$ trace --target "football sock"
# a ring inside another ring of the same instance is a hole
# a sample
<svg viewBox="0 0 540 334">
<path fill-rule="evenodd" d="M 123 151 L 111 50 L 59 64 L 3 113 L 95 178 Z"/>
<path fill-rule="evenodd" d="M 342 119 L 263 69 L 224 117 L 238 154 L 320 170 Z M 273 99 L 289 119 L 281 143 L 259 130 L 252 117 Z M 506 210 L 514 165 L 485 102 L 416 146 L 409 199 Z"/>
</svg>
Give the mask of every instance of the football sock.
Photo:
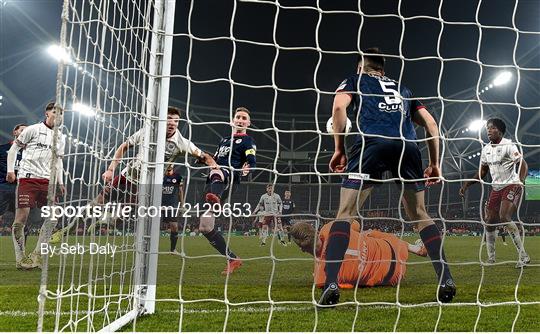
<svg viewBox="0 0 540 334">
<path fill-rule="evenodd" d="M 326 251 L 326 259 L 325 270 L 326 276 L 325 287 L 333 283 L 338 283 L 338 274 L 348 246 L 350 237 L 350 224 L 346 221 L 334 221 L 330 229 Z"/>
<path fill-rule="evenodd" d="M 170 235 L 170 240 L 171 244 L 170 249 L 171 252 L 175 250 L 178 238 L 178 232 L 171 232 Z"/>
<path fill-rule="evenodd" d="M 268 236 L 268 230 L 263 229 L 261 232 L 261 236 L 263 244 L 264 242 L 265 244 Z"/>
<path fill-rule="evenodd" d="M 506 227 L 511 237 L 520 257 L 524 257 L 528 256 L 523 246 L 523 244 L 519 230 L 517 226 L 514 222 L 510 222 Z"/>
<path fill-rule="evenodd" d="M 488 256 L 488 259 L 495 259 L 495 245 L 496 235 L 496 231 L 490 231 L 486 230 L 485 235 L 487 252 Z"/>
<path fill-rule="evenodd" d="M 212 246 L 220 253 L 223 255 L 227 255 L 231 258 L 235 258 L 237 257 L 234 253 L 229 250 L 223 237 L 221 233 L 213 229 L 213 230 L 207 233 L 203 233 L 203 234 L 207 239 Z"/>
<path fill-rule="evenodd" d="M 19 262 L 24 258 L 25 254 L 25 247 L 24 228 L 24 224 L 20 222 L 14 221 L 12 225 L 12 238 L 14 246 L 15 252 L 15 256 L 16 262 Z"/>
<path fill-rule="evenodd" d="M 453 280 L 448 266 L 446 263 L 446 259 L 442 245 L 441 235 L 439 230 L 435 224 L 431 224 L 420 231 L 420 235 L 426 249 L 431 260 L 436 273 L 438 278 L 442 281 L 442 285 L 448 280 Z"/>
</svg>

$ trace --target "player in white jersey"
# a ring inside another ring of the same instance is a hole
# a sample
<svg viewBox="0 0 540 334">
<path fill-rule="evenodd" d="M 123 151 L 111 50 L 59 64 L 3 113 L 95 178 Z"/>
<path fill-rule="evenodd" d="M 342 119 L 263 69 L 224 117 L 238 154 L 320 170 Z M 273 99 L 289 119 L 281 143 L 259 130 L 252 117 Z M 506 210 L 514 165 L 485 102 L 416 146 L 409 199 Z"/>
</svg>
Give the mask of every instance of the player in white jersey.
<svg viewBox="0 0 540 334">
<path fill-rule="evenodd" d="M 137 205 L 137 188 L 142 160 L 142 153 L 140 150 L 134 159 L 121 171 L 119 175 L 113 176 L 116 168 L 130 147 L 139 146 L 143 140 L 143 128 L 132 135 L 118 147 L 111 162 L 102 177 L 107 185 L 103 192 L 96 197 L 89 205 L 103 205 L 106 201 L 122 202 L 133 205 Z M 171 167 L 173 162 L 182 154 L 186 152 L 212 168 L 216 168 L 217 166 L 212 156 L 202 150 L 181 135 L 178 129 L 178 125 L 181 114 L 181 110 L 175 107 L 169 107 L 167 115 L 167 125 L 164 162 L 166 162 L 165 170 Z M 66 233 L 77 223 L 78 219 L 75 219 L 67 226 L 54 234 L 52 238 L 54 242 L 59 242 Z M 101 220 L 97 220 L 87 229 L 93 233 L 96 224 L 105 222 Z"/>
<path fill-rule="evenodd" d="M 181 113 L 180 109 L 173 107 L 169 107 L 167 118 L 167 134 L 165 150 L 165 163 L 172 164 L 177 157 L 186 152 L 200 161 L 212 167 L 216 167 L 216 163 L 212 157 L 200 149 L 194 144 L 182 136 L 178 128 Z M 111 182 L 113 187 L 121 186 L 122 189 L 127 185 L 135 187 L 138 182 L 140 170 L 142 162 L 142 152 L 139 151 L 134 160 L 130 162 L 128 166 L 122 170 L 120 174 L 113 179 L 113 175 L 116 168 L 124 155 L 130 147 L 142 144 L 144 134 L 142 129 L 135 133 L 119 146 L 107 170 L 102 176 L 105 182 Z"/>
<path fill-rule="evenodd" d="M 25 251 L 24 229 L 31 208 L 46 206 L 49 182 L 51 175 L 51 167 L 53 143 L 55 134 L 53 128 L 57 112 L 61 111 L 60 107 L 51 102 L 45 107 L 45 121 L 26 127 L 16 139 L 8 152 L 7 163 L 7 181 L 13 183 L 17 177 L 14 171 L 17 154 L 20 149 L 24 149 L 18 172 L 18 184 L 16 197 L 17 205 L 15 217 L 12 228 L 12 235 L 15 251 L 16 265 L 17 269 L 32 269 L 41 266 L 41 258 L 40 249 L 41 243 L 48 243 L 49 227 L 44 223 L 41 228 L 37 245 L 33 252 L 26 256 Z M 56 163 L 56 181 L 60 186 L 62 194 L 64 191 L 62 174 L 63 170 L 62 158 L 64 153 L 65 141 L 61 135 L 56 138 L 56 151 L 59 158 Z"/>
<path fill-rule="evenodd" d="M 524 248 L 518 227 L 512 220 L 513 215 L 517 211 L 523 191 L 523 183 L 527 174 L 528 167 L 517 147 L 511 140 L 503 138 L 506 130 L 506 125 L 501 119 L 493 118 L 488 120 L 486 126 L 489 142 L 482 150 L 480 171 L 472 178 L 476 180 L 465 182 L 459 192 L 462 197 L 469 186 L 484 178 L 489 169 L 492 179 L 492 189 L 485 207 L 485 219 L 487 224 L 485 236 L 489 263 L 495 263 L 495 251 L 496 227 L 504 224 L 515 245 L 519 255 L 519 260 L 516 267 L 520 268 L 529 263 L 530 259 Z M 519 174 L 515 171 L 518 166 Z"/>
<path fill-rule="evenodd" d="M 273 223 L 274 229 L 274 233 L 276 233 L 281 244 L 286 245 L 284 238 L 284 233 L 281 221 L 282 207 L 282 201 L 280 196 L 274 192 L 273 185 L 269 183 L 266 188 L 267 193 L 262 195 L 254 212 L 254 214 L 261 211 L 264 217 L 261 223 L 261 229 L 260 234 L 261 242 L 261 246 L 265 246 L 267 237 L 268 237 L 269 225 Z"/>
</svg>

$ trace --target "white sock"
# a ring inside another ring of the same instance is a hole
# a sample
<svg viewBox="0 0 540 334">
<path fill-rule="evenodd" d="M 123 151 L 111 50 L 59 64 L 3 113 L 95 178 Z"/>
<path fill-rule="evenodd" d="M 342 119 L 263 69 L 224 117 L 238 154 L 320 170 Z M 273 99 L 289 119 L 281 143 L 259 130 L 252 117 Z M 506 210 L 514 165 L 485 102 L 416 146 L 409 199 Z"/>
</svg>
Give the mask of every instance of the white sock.
<svg viewBox="0 0 540 334">
<path fill-rule="evenodd" d="M 526 257 L 528 256 L 524 248 L 519 229 L 518 229 L 517 225 L 513 222 L 512 222 L 507 225 L 507 230 L 512 239 L 520 258 Z"/>
<path fill-rule="evenodd" d="M 495 259 L 495 245 L 496 235 L 496 231 L 491 231 L 493 232 L 488 231 L 487 230 L 485 234 L 486 238 L 486 245 L 488 257 L 490 259 Z"/>
<path fill-rule="evenodd" d="M 12 238 L 14 246 L 16 262 L 20 262 L 25 256 L 25 248 L 24 227 L 25 225 L 19 222 L 14 222 L 12 225 Z"/>
</svg>

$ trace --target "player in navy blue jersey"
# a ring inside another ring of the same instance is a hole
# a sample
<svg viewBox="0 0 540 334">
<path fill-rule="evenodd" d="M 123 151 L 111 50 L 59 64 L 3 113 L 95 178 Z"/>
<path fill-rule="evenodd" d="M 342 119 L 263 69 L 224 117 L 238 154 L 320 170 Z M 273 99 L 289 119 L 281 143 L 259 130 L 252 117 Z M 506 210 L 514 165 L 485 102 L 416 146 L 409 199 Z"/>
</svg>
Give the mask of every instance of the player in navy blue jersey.
<svg viewBox="0 0 540 334">
<path fill-rule="evenodd" d="M 291 236 L 289 232 L 291 224 L 291 216 L 286 216 L 292 214 L 293 214 L 295 209 L 295 204 L 293 200 L 291 198 L 291 191 L 287 189 L 284 193 L 284 197 L 282 201 L 282 219 L 281 217 L 282 224 L 285 228 L 287 232 L 288 236 L 288 242 L 291 243 Z"/>
<path fill-rule="evenodd" d="M 229 193 L 233 191 L 239 185 L 242 176 L 247 176 L 251 168 L 256 167 L 256 146 L 254 140 L 247 133 L 247 128 L 251 125 L 250 120 L 250 113 L 248 109 L 243 107 L 239 107 L 235 111 L 233 122 L 233 134 L 222 139 L 219 144 L 214 157 L 216 162 L 220 168 L 212 169 L 207 178 L 205 200 L 209 203 L 221 203 L 226 199 Z M 242 261 L 232 252 L 228 248 L 224 239 L 221 233 L 215 229 L 215 218 L 212 213 L 210 216 L 201 215 L 199 229 L 208 240 L 212 246 L 222 254 L 227 256 L 229 260 L 227 266 L 222 273 L 225 275 L 233 272 L 242 265 Z M 228 188 L 232 185 L 232 189 Z"/>
<path fill-rule="evenodd" d="M 13 143 L 13 140 L 0 146 L 0 226 L 3 220 L 3 216 L 7 211 L 15 213 L 15 202 L 16 184 L 7 182 L 6 178 L 7 172 L 7 155 Z M 14 127 L 13 132 L 14 140 L 15 140 L 27 125 L 25 124 L 19 124 Z M 22 151 L 18 151 L 15 164 L 15 172 L 17 173 L 19 164 L 22 157 Z M 29 228 L 25 225 L 24 235 L 26 240 Z"/>
<path fill-rule="evenodd" d="M 176 252 L 176 246 L 178 238 L 178 221 L 180 217 L 179 210 L 177 210 L 183 206 L 184 200 L 183 179 L 178 170 L 171 167 L 166 170 L 163 181 L 162 188 L 162 207 L 171 207 L 171 209 L 163 209 L 167 212 L 162 212 L 162 221 L 169 224 L 170 232 L 170 252 Z"/>
<path fill-rule="evenodd" d="M 330 171 L 338 173 L 348 173 L 341 186 L 340 205 L 336 220 L 332 227 L 326 261 L 335 261 L 326 264 L 326 278 L 325 287 L 320 300 L 321 304 L 336 304 L 340 298 L 336 280 L 349 240 L 349 220 L 358 216 L 358 211 L 372 191 L 374 185 L 381 182 L 383 172 L 390 171 L 404 188 L 403 203 L 409 219 L 416 222 L 422 240 L 428 252 L 439 280 L 438 299 L 442 302 L 451 302 L 456 292 L 455 285 L 446 262 L 439 229 L 427 213 L 424 202 L 424 187 L 439 182 L 440 173 L 439 156 L 439 137 L 438 126 L 434 119 L 420 102 L 414 99 L 410 90 L 401 84 L 384 76 L 384 58 L 376 47 L 366 51 L 365 55 L 359 57 L 357 65 L 357 74 L 351 76 L 342 82 L 337 89 L 333 106 L 333 119 L 335 151 L 329 165 Z M 360 133 L 349 151 L 345 151 L 343 132 L 346 126 L 347 108 L 350 106 L 359 127 Z M 425 128 L 429 155 L 429 165 L 423 172 L 421 155 L 416 142 L 414 123 Z"/>
</svg>

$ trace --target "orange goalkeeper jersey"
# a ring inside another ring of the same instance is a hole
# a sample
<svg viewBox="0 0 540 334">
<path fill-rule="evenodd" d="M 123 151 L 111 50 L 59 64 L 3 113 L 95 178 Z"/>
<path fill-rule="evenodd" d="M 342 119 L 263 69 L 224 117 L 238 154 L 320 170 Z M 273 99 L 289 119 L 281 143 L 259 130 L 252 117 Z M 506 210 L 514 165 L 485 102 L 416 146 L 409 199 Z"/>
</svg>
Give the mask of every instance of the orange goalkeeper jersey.
<svg viewBox="0 0 540 334">
<path fill-rule="evenodd" d="M 349 245 L 346 251 L 344 259 L 338 275 L 338 283 L 341 288 L 352 288 L 356 285 L 362 286 L 395 285 L 405 275 L 406 267 L 406 262 L 408 258 L 408 250 L 407 243 L 399 239 L 395 235 L 378 231 L 360 232 L 360 225 L 354 221 L 351 225 Z M 320 255 L 316 257 L 315 262 L 314 274 L 315 284 L 320 287 L 324 286 L 326 277 L 324 269 L 325 265 L 326 250 L 332 222 L 323 226 L 319 233 L 319 238 L 322 242 L 322 250 Z"/>
</svg>

